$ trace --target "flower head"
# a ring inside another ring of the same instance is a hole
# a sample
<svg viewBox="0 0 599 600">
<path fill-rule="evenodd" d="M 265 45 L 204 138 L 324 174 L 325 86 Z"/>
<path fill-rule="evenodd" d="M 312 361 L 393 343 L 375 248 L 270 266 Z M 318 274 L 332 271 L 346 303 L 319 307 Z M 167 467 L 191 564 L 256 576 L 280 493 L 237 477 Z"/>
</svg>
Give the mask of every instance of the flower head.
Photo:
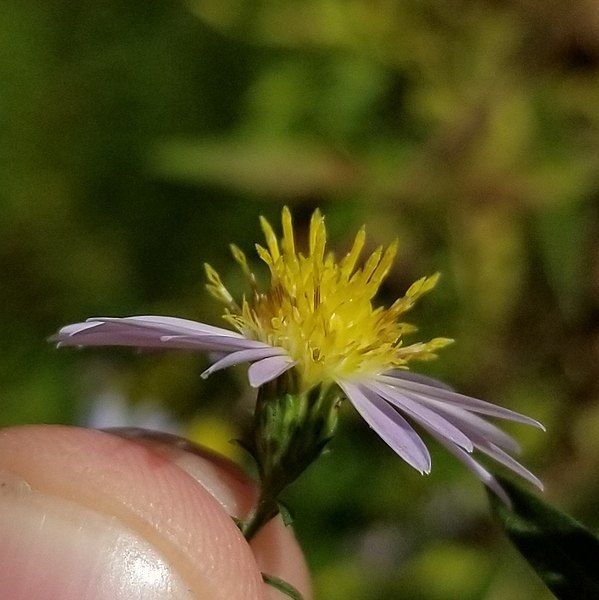
<svg viewBox="0 0 599 600">
<path fill-rule="evenodd" d="M 210 292 L 227 306 L 225 319 L 246 338 L 261 341 L 271 346 L 282 348 L 294 361 L 301 387 L 308 389 L 318 384 L 336 381 L 340 378 L 372 377 L 393 368 L 405 368 L 413 359 L 428 359 L 435 356 L 435 351 L 452 341 L 444 338 L 404 346 L 403 336 L 415 330 L 413 326 L 398 319 L 413 307 L 418 298 L 432 289 L 438 280 L 438 274 L 420 279 L 410 287 L 405 295 L 387 308 L 374 306 L 373 301 L 381 284 L 388 274 L 397 250 L 397 244 L 375 250 L 359 269 L 357 264 L 365 242 L 365 230 L 359 231 L 349 252 L 341 261 L 336 261 L 334 255 L 326 252 L 326 232 L 324 220 L 319 211 L 315 211 L 310 222 L 308 251 L 305 256 L 296 250 L 290 210 L 284 208 L 282 218 L 283 235 L 279 242 L 268 220 L 260 219 L 268 247 L 256 246 L 259 257 L 268 265 L 271 279 L 269 289 L 261 291 L 242 251 L 232 245 L 233 256 L 243 269 L 252 289 L 250 300 L 244 298 L 239 307 L 213 268 L 206 264 Z"/>
<path fill-rule="evenodd" d="M 250 363 L 248 374 L 252 387 L 261 387 L 272 381 L 282 381 L 286 372 L 292 373 L 293 389 L 283 389 L 284 394 L 296 394 L 305 398 L 327 396 L 310 394 L 316 388 L 341 390 L 365 420 L 394 451 L 421 473 L 429 473 L 431 466 L 430 455 L 420 436 L 405 417 L 433 436 L 507 502 L 505 493 L 490 473 L 470 455 L 475 450 L 487 455 L 540 487 L 540 481 L 507 453 L 518 452 L 518 445 L 512 438 L 480 415 L 520 422 L 542 428 L 534 419 L 492 404 L 454 392 L 444 384 L 409 371 L 412 361 L 434 358 L 437 350 L 453 341 L 443 338 L 404 345 L 404 336 L 415 331 L 413 326 L 400 320 L 419 298 L 435 287 L 439 275 L 421 278 L 388 308 L 376 306 L 374 300 L 380 285 L 388 274 L 396 252 L 396 244 L 375 250 L 360 267 L 359 260 L 365 241 L 364 229 L 359 231 L 349 252 L 339 262 L 326 248 L 326 231 L 323 216 L 316 210 L 310 224 L 307 254 L 297 252 L 290 211 L 285 207 L 282 216 L 282 237 L 278 239 L 271 225 L 262 217 L 261 223 L 267 247 L 256 245 L 257 253 L 270 270 L 270 285 L 265 291 L 260 288 L 244 254 L 238 247 L 232 246 L 233 255 L 249 282 L 251 294 L 237 303 L 212 266 L 206 265 L 209 291 L 226 305 L 225 319 L 236 331 L 174 317 L 142 316 L 119 318 L 94 318 L 62 328 L 55 338 L 60 346 L 86 346 L 115 345 L 196 350 L 216 353 L 219 357 L 202 375 L 207 376 L 218 370 L 241 363 Z"/>
</svg>

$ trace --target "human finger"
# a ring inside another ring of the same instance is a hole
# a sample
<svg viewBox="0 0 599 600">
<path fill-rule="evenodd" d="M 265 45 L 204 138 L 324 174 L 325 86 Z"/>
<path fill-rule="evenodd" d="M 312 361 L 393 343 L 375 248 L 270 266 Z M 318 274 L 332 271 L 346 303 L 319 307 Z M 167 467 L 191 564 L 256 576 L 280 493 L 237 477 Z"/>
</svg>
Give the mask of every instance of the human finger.
<svg viewBox="0 0 599 600">
<path fill-rule="evenodd" d="M 134 599 L 153 600 L 176 599 L 229 600 L 234 599 L 263 600 L 267 598 L 257 565 L 250 548 L 220 502 L 183 469 L 167 457 L 136 441 L 97 431 L 59 426 L 25 426 L 0 430 L 0 597 L 15 600 L 126 600 Z"/>
</svg>

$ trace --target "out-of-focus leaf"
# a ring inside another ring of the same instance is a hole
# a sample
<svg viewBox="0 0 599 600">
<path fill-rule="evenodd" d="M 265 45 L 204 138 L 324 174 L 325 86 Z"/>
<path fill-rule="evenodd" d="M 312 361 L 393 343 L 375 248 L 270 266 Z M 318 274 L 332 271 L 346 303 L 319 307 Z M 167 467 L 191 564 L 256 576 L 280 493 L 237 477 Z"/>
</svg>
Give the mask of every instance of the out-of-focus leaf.
<svg viewBox="0 0 599 600">
<path fill-rule="evenodd" d="M 189 142 L 173 141 L 160 147 L 154 157 L 155 166 L 159 173 L 169 178 L 190 183 L 206 183 L 222 185 L 231 189 L 283 198 L 337 191 L 343 192 L 353 187 L 355 180 L 355 169 L 342 157 L 327 149 L 308 142 L 276 140 L 247 140 L 239 139 Z"/>
<path fill-rule="evenodd" d="M 574 600 L 599 598 L 599 539 L 569 515 L 563 513 L 534 495 L 521 489 L 510 481 L 500 478 L 501 483 L 512 501 L 512 508 L 508 507 L 493 494 L 489 493 L 490 500 L 493 512 L 510 539 L 555 595 L 562 600 Z"/>
<path fill-rule="evenodd" d="M 541 251 L 547 278 L 557 296 L 561 309 L 567 317 L 571 317 L 579 312 L 584 301 L 585 280 L 588 276 L 586 261 L 588 261 L 586 252 L 592 232 L 589 223 L 588 209 L 574 202 L 539 213 L 535 224 L 538 237 L 538 243 Z"/>
<path fill-rule="evenodd" d="M 254 3 L 237 0 L 189 0 L 188 4 L 193 13 L 207 24 L 229 35 L 238 36 L 262 44 L 292 48 L 311 47 L 347 47 L 368 45 L 386 47 L 379 41 L 399 26 L 395 2 L 384 2 L 377 4 L 377 10 L 372 10 L 369 2 L 358 2 L 348 3 L 335 0 L 313 0 L 300 3 L 290 1 Z"/>
</svg>

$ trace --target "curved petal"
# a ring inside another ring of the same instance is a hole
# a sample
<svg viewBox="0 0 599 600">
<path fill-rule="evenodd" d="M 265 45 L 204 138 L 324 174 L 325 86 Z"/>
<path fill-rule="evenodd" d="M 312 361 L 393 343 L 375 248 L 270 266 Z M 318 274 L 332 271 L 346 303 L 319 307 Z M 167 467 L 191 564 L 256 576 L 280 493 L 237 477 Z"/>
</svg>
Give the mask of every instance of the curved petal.
<svg viewBox="0 0 599 600">
<path fill-rule="evenodd" d="M 441 412 L 448 420 L 454 424 L 470 437 L 477 436 L 482 438 L 506 450 L 516 453 L 520 453 L 521 449 L 518 443 L 513 438 L 496 426 L 477 415 L 469 412 L 465 409 L 437 400 L 431 398 L 427 398 L 404 391 L 403 393 L 419 403 L 424 403 L 431 407 L 436 411 Z"/>
<path fill-rule="evenodd" d="M 154 328 L 164 330 L 164 335 L 171 334 L 188 334 L 192 335 L 197 334 L 222 335 L 233 337 L 243 337 L 240 333 L 230 330 L 187 319 L 167 316 L 147 315 L 120 318 L 116 317 L 95 317 L 87 319 L 88 323 L 97 321 L 106 322 L 123 322 L 133 325 L 148 328 Z"/>
<path fill-rule="evenodd" d="M 441 400 L 463 408 L 470 411 L 527 424 L 545 430 L 544 426 L 537 421 L 527 416 L 505 408 L 484 401 L 447 390 L 413 381 L 380 375 L 375 379 L 381 382 L 403 389 L 424 397 Z"/>
<path fill-rule="evenodd" d="M 79 347 L 88 346 L 126 346 L 156 348 L 166 348 L 170 346 L 162 341 L 162 332 L 155 330 L 146 330 L 135 328 L 123 323 L 116 325 L 100 322 L 72 324 L 62 328 L 50 341 L 57 342 L 57 347 L 75 346 Z"/>
<path fill-rule="evenodd" d="M 226 355 L 212 365 L 201 374 L 201 378 L 206 378 L 213 373 L 219 370 L 246 362 L 252 362 L 279 355 L 284 355 L 285 351 L 279 348 L 269 346 L 264 348 L 250 349 L 239 350 Z"/>
<path fill-rule="evenodd" d="M 264 384 L 275 379 L 283 373 L 295 366 L 296 362 L 286 355 L 275 355 L 255 362 L 249 367 L 248 374 L 250 385 L 255 388 L 259 387 Z"/>
<path fill-rule="evenodd" d="M 368 385 L 369 388 L 426 428 L 431 428 L 449 441 L 463 448 L 468 452 L 472 452 L 474 448 L 472 441 L 461 431 L 454 425 L 436 412 L 402 394 L 398 389 L 387 385 L 374 383 Z"/>
<path fill-rule="evenodd" d="M 111 317 L 90 319 L 85 322 L 68 325 L 60 329 L 58 333 L 52 340 L 57 342 L 59 346 L 98 346 L 113 345 L 158 348 L 172 348 L 228 352 L 248 348 L 263 348 L 268 346 L 261 342 L 246 339 L 236 332 L 192 321 L 170 317 L 146 317 L 111 318 Z"/>
<path fill-rule="evenodd" d="M 544 486 L 541 480 L 512 457 L 501 449 L 493 444 L 485 440 L 476 440 L 475 445 L 477 449 L 523 478 L 530 482 L 541 490 L 543 490 Z"/>
<path fill-rule="evenodd" d="M 452 387 L 441 381 L 421 374 L 410 371 L 405 371 L 397 369 L 393 369 L 382 374 L 385 376 L 392 377 L 396 379 L 415 382 L 450 391 L 454 391 Z"/>
<path fill-rule="evenodd" d="M 84 322 L 75 323 L 64 326 L 60 329 L 57 334 L 49 339 L 52 341 L 56 341 L 61 338 L 66 337 L 70 337 L 79 334 L 83 334 L 87 330 L 93 329 L 98 327 L 99 323 L 86 321 Z"/>
<path fill-rule="evenodd" d="M 447 416 L 447 420 L 456 422 L 468 436 L 475 448 L 514 472 L 542 490 L 544 485 L 537 477 L 492 441 L 497 438 L 501 443 L 510 442 L 515 443 L 510 437 L 499 429 L 475 415 L 468 413 L 464 410 L 432 399 L 427 399 L 426 403 L 436 411 L 442 412 Z M 434 437 L 440 441 L 444 438 L 446 442 L 452 441 L 443 430 L 438 428 L 433 430 L 431 422 L 421 421 L 421 423 Z M 385 387 L 391 387 L 380 384 L 375 387 L 391 402 L 393 397 L 401 402 L 401 393 L 397 390 L 394 396 L 385 394 Z M 477 463 L 469 463 L 469 468 L 474 469 L 481 478 L 487 478 L 486 471 Z M 425 401 L 416 395 L 406 393 L 407 399 L 424 408 L 420 402 Z M 494 479 L 492 485 L 498 485 Z M 462 459 L 461 455 L 455 455 Z"/>
<path fill-rule="evenodd" d="M 402 416 L 384 400 L 374 393 L 367 394 L 356 384 L 341 380 L 336 381 L 352 404 L 364 419 L 387 444 L 403 459 L 422 474 L 430 472 L 431 466 L 430 454 L 420 437 Z"/>
<path fill-rule="evenodd" d="M 162 336 L 161 341 L 170 348 L 176 348 L 194 350 L 209 350 L 224 352 L 245 349 L 251 349 L 270 348 L 271 346 L 260 341 L 221 335 L 201 335 L 195 336 L 177 335 L 171 336 Z"/>
</svg>

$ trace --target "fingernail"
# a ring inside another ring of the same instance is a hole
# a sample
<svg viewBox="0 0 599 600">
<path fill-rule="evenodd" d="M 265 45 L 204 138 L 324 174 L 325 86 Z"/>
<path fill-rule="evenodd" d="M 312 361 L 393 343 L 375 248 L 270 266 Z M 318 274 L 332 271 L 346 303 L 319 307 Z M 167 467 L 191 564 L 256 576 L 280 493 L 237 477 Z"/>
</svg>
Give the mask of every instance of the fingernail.
<svg viewBox="0 0 599 600">
<path fill-rule="evenodd" d="M 237 467 L 230 461 L 205 448 L 200 447 L 185 439 L 171 434 L 129 427 L 130 428 L 113 428 L 106 430 L 110 434 L 119 436 L 129 440 L 134 440 L 151 448 L 155 451 L 165 456 L 199 483 L 213 496 L 230 515 L 240 518 L 244 518 L 250 510 L 256 495 L 255 484 Z"/>
</svg>

